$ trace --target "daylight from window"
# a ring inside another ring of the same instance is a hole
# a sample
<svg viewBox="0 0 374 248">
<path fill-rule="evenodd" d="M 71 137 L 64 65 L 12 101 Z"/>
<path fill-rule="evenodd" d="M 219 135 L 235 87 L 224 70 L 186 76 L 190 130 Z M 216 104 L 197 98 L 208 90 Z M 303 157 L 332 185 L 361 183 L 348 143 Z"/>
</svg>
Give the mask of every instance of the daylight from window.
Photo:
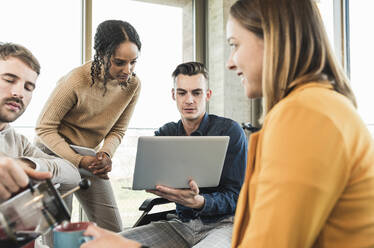
<svg viewBox="0 0 374 248">
<path fill-rule="evenodd" d="M 142 86 L 141 94 L 129 126 L 124 138 L 113 159 L 113 169 L 110 174 L 111 180 L 125 226 L 131 226 L 139 215 L 138 207 L 144 199 L 151 196 L 143 191 L 134 191 L 128 190 L 131 186 L 137 145 L 137 138 L 142 135 L 153 135 L 154 130 L 166 123 L 172 121 L 178 121 L 179 115 L 174 102 L 171 97 L 171 89 L 173 85 L 171 74 L 176 65 L 183 62 L 183 58 L 185 39 L 193 37 L 183 37 L 183 18 L 186 13 L 177 0 L 173 6 L 166 4 L 157 4 L 127 0 L 120 1 L 110 0 L 93 0 L 93 14 L 92 27 L 93 37 L 99 22 L 110 19 L 119 19 L 130 22 L 138 31 L 142 44 L 142 49 L 136 67 L 136 73 L 141 80 Z M 82 10 L 81 1 L 74 0 L 54 1 L 33 0 L 15 0 L 2 3 L 2 8 L 15 11 L 5 11 L 0 15 L 1 31 L 0 41 L 19 43 L 30 49 L 38 59 L 42 68 L 32 100 L 26 112 L 12 125 L 21 133 L 25 135 L 32 141 L 35 135 L 34 128 L 38 115 L 59 79 L 71 70 L 82 63 Z M 192 21 L 192 10 L 188 16 Z M 76 210 L 73 214 L 77 216 Z M 69 13 L 69 19 L 66 14 Z"/>
<path fill-rule="evenodd" d="M 373 69 L 374 46 L 373 48 L 374 40 L 374 32 L 371 26 L 374 21 L 373 8 L 374 10 L 374 1 L 370 0 L 349 0 L 350 24 L 350 54 L 351 84 L 357 100 L 359 113 L 369 127 L 372 133 L 374 134 L 374 110 L 373 112 L 374 100 L 373 96 L 374 88 L 374 79 L 371 73 Z"/>
</svg>

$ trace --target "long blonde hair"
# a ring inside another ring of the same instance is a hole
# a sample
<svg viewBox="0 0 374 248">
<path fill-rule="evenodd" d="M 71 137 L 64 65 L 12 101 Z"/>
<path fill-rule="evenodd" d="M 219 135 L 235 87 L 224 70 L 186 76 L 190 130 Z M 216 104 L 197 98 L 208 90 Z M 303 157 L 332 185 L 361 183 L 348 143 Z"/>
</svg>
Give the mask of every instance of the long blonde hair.
<svg viewBox="0 0 374 248">
<path fill-rule="evenodd" d="M 335 57 L 329 43 L 318 8 L 313 0 L 239 0 L 230 8 L 230 15 L 238 21 L 244 27 L 264 40 L 264 63 L 262 75 L 263 105 L 265 115 L 296 86 L 305 83 L 313 81 L 321 81 L 327 78 L 333 86 L 334 90 L 349 98 L 356 108 L 356 101 L 353 93 L 350 87 L 348 78 Z"/>
</svg>

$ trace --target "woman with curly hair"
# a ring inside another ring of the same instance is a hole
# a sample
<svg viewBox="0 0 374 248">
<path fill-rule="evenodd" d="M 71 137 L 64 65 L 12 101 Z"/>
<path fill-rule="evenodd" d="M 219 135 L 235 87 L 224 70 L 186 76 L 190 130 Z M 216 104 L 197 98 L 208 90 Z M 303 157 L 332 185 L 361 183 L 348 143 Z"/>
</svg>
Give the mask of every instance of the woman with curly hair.
<svg viewBox="0 0 374 248">
<path fill-rule="evenodd" d="M 77 167 L 92 173 L 88 176 L 92 183 L 90 189 L 75 194 L 83 207 L 90 221 L 96 222 L 100 226 L 117 232 L 122 230 L 122 223 L 109 179 L 108 174 L 112 167 L 112 157 L 116 149 L 121 142 L 130 120 L 140 93 L 140 82 L 134 71 L 138 56 L 141 49 L 141 44 L 138 34 L 132 25 L 126 22 L 118 20 L 107 20 L 99 25 L 96 32 L 94 47 L 95 51 L 94 60 L 74 69 L 60 79 L 56 87 L 46 103 L 38 119 L 36 129 L 37 136 L 36 143 L 43 150 L 49 153 L 54 154 L 69 161 Z M 95 149 L 97 156 L 88 156 L 80 155 L 69 146 L 76 145 Z M 66 191 L 75 185 L 61 185 L 61 190 Z M 67 203 L 71 208 L 71 198 Z"/>
</svg>

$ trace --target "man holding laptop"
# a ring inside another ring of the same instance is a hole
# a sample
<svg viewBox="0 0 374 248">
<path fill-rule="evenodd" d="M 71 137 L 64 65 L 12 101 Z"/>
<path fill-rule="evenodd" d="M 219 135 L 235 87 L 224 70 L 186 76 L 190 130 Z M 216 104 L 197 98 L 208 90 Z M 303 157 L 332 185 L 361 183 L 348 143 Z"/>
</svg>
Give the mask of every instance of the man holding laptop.
<svg viewBox="0 0 374 248">
<path fill-rule="evenodd" d="M 172 122 L 166 124 L 155 132 L 155 136 L 229 136 L 230 138 L 219 185 L 217 187 L 200 189 L 194 180 L 189 181 L 189 189 L 178 189 L 157 185 L 155 190 L 148 191 L 176 203 L 177 218 L 166 221 L 154 222 L 145 226 L 134 228 L 122 233 L 124 237 L 135 240 L 152 248 L 161 247 L 230 247 L 232 227 L 236 204 L 245 173 L 247 142 L 245 135 L 239 124 L 231 119 L 206 114 L 206 104 L 213 93 L 208 87 L 208 74 L 203 64 L 196 62 L 179 64 L 172 75 L 174 79 L 174 87 L 172 91 L 172 98 L 176 101 L 178 109 L 181 115 L 181 119 L 178 123 Z"/>
</svg>

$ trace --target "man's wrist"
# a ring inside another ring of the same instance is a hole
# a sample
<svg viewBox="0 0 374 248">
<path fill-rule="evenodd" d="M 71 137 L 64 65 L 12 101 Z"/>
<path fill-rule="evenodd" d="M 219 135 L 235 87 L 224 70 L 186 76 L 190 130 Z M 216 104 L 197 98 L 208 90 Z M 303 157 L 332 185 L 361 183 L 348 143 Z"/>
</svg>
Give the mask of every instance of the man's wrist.
<svg viewBox="0 0 374 248">
<path fill-rule="evenodd" d="M 101 153 L 105 154 L 107 157 L 111 159 L 111 157 L 109 153 L 104 151 L 101 151 Z"/>
<path fill-rule="evenodd" d="M 198 211 L 199 211 L 203 209 L 205 204 L 205 198 L 201 195 L 197 195 L 196 198 L 197 203 L 195 207 L 193 208 Z"/>
<path fill-rule="evenodd" d="M 36 168 L 36 164 L 32 161 L 28 159 L 24 158 L 19 158 L 15 160 L 21 165 L 34 169 Z"/>
</svg>

